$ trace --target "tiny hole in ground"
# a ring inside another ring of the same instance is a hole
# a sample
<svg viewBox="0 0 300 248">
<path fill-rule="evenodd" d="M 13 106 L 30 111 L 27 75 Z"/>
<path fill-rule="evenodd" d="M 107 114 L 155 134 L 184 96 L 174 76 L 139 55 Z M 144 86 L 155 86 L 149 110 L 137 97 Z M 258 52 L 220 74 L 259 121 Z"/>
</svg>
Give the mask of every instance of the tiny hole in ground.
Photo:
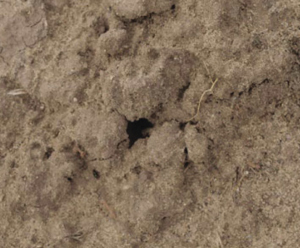
<svg viewBox="0 0 300 248">
<path fill-rule="evenodd" d="M 49 159 L 54 151 L 55 150 L 51 147 L 47 147 L 46 151 L 44 155 L 43 160 L 45 160 Z"/>
<path fill-rule="evenodd" d="M 188 149 L 186 146 L 184 150 L 185 157 L 184 168 L 187 168 L 188 167 L 190 162 L 189 163 Z"/>
<path fill-rule="evenodd" d="M 147 131 L 149 128 L 153 128 L 154 125 L 148 120 L 144 118 L 142 118 L 134 122 L 128 121 L 127 130 L 126 130 L 129 137 L 129 148 L 131 148 L 136 141 L 143 138 L 149 137 L 149 135 Z"/>
<path fill-rule="evenodd" d="M 95 169 L 93 169 L 93 172 L 92 170 L 94 178 L 99 179 L 100 178 L 100 174 L 99 171 L 98 171 Z"/>
<path fill-rule="evenodd" d="M 73 182 L 73 178 L 69 176 L 66 176 L 63 178 L 67 179 L 68 182 L 72 183 Z"/>
<path fill-rule="evenodd" d="M 184 131 L 184 130 L 186 126 L 187 122 L 181 122 L 179 125 L 180 130 Z"/>
<path fill-rule="evenodd" d="M 181 88 L 178 93 L 177 99 L 180 100 L 182 100 L 184 96 L 185 93 L 190 86 L 191 83 L 189 82 Z"/>
</svg>

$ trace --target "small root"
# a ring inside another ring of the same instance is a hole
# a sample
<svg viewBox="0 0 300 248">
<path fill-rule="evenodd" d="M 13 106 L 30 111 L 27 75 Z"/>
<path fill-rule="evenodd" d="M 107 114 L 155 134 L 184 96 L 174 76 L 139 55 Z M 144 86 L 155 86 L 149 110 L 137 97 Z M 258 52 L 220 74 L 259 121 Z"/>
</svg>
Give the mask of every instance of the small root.
<svg viewBox="0 0 300 248">
<path fill-rule="evenodd" d="M 111 218 L 116 219 L 117 217 L 113 210 L 107 203 L 105 200 L 102 200 L 100 201 L 101 203 L 105 208 L 108 212 Z"/>
<path fill-rule="evenodd" d="M 201 103 L 203 99 L 203 98 L 205 95 L 206 94 L 213 91 L 214 88 L 216 83 L 217 83 L 218 79 L 218 77 L 214 82 L 211 78 L 212 84 L 212 85 L 210 89 L 204 91 L 201 96 L 199 100 L 197 110 L 195 115 L 186 122 L 189 122 L 196 118 L 198 115 L 200 111 Z"/>
</svg>

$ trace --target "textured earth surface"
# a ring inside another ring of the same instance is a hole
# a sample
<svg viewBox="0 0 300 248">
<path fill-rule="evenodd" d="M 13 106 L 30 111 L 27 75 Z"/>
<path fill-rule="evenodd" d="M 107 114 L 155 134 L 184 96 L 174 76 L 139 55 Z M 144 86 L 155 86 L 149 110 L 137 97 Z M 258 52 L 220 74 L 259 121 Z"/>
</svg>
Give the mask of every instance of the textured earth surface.
<svg viewBox="0 0 300 248">
<path fill-rule="evenodd" d="M 298 247 L 300 242 L 300 24 L 300 0 L 150 0 L 5 0 L 0 3 L 0 247 L 37 248 L 102 248 L 214 248 L 281 248 Z M 201 102 L 199 113 L 191 119 L 196 114 L 200 98 Z"/>
</svg>

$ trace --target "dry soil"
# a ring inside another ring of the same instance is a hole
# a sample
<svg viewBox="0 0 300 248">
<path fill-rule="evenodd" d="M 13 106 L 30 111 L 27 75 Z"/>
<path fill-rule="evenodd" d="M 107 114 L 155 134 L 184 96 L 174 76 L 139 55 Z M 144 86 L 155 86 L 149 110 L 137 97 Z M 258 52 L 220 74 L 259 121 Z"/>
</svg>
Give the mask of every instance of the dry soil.
<svg viewBox="0 0 300 248">
<path fill-rule="evenodd" d="M 7 248 L 190 248 L 291 248 L 300 247 L 300 0 L 76 0 L 0 0 L 0 247 Z M 201 95 L 202 99 L 199 114 L 192 120 L 195 115 Z M 213 91 L 206 92 L 217 79 Z"/>
</svg>

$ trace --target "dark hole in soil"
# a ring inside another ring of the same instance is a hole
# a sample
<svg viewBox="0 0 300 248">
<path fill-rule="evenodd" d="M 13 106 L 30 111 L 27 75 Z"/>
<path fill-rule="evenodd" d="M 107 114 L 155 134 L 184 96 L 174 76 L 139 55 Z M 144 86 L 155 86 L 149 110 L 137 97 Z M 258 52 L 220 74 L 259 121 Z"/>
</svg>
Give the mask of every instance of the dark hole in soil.
<svg viewBox="0 0 300 248">
<path fill-rule="evenodd" d="M 93 176 L 97 179 L 101 178 L 100 177 L 100 174 L 97 170 L 93 169 Z"/>
<path fill-rule="evenodd" d="M 67 180 L 68 181 L 71 183 L 73 182 L 73 178 L 68 176 L 65 176 L 65 177 Z"/>
<path fill-rule="evenodd" d="M 150 121 L 144 118 L 142 118 L 134 122 L 128 121 L 127 131 L 126 129 L 130 141 L 129 144 L 129 148 L 131 148 L 135 142 L 139 139 L 145 138 L 149 136 L 147 135 L 146 131 L 145 133 L 146 129 L 151 128 L 154 126 Z"/>
<path fill-rule="evenodd" d="M 174 3 L 171 7 L 171 10 L 175 10 L 176 6 Z"/>
<path fill-rule="evenodd" d="M 188 122 L 192 125 L 197 125 L 198 122 L 193 120 L 192 120 Z"/>
<path fill-rule="evenodd" d="M 142 169 L 142 167 L 140 166 L 136 166 L 132 169 L 133 173 L 134 173 L 138 175 L 141 173 Z"/>
<path fill-rule="evenodd" d="M 185 156 L 184 168 L 187 168 L 189 164 L 188 149 L 186 146 L 184 150 Z"/>
<path fill-rule="evenodd" d="M 42 159 L 46 160 L 49 159 L 54 151 L 55 150 L 51 147 L 47 147 L 46 151 L 44 155 L 44 158 Z"/>
<path fill-rule="evenodd" d="M 98 37 L 103 34 L 105 33 L 109 30 L 109 26 L 107 20 L 105 19 L 106 18 L 98 17 L 96 21 L 93 23 L 93 27 L 95 32 Z"/>
<path fill-rule="evenodd" d="M 256 86 L 254 83 L 252 83 L 249 88 L 248 91 L 248 93 L 250 96 L 253 90 Z"/>
<path fill-rule="evenodd" d="M 179 90 L 178 95 L 178 100 L 182 100 L 186 91 L 190 86 L 191 83 L 189 82 Z"/>
<path fill-rule="evenodd" d="M 184 131 L 185 127 L 187 123 L 188 122 L 181 122 L 179 125 L 180 130 Z"/>
</svg>

